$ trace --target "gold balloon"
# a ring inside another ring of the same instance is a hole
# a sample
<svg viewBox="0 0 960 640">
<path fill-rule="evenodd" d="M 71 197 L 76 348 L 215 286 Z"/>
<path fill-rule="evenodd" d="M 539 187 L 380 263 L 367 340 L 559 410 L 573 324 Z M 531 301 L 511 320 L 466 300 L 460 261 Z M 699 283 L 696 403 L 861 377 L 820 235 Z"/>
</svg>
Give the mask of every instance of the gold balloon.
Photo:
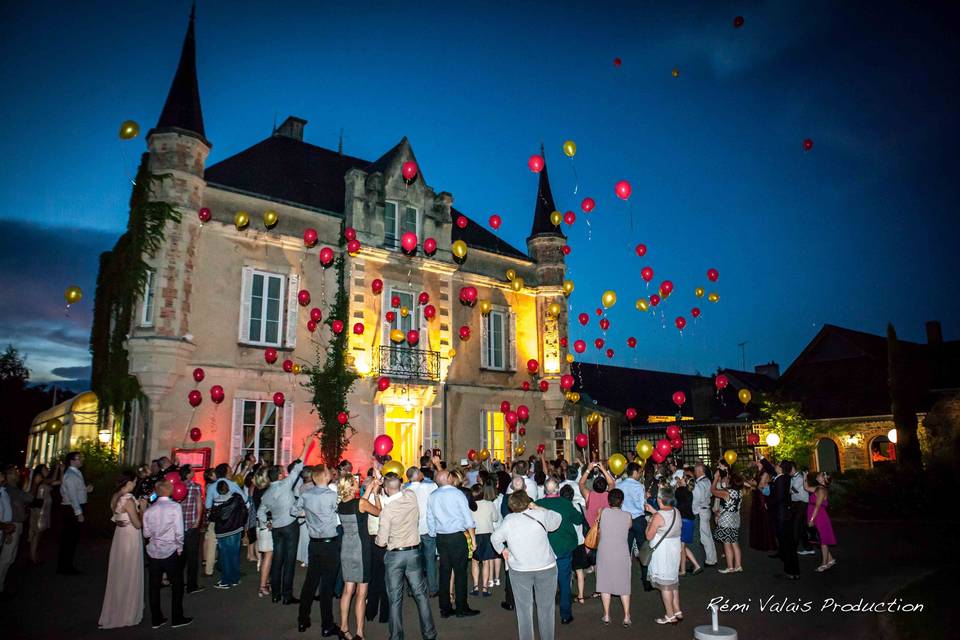
<svg viewBox="0 0 960 640">
<path fill-rule="evenodd" d="M 138 123 L 132 120 L 127 120 L 121 123 L 119 131 L 119 137 L 123 140 L 129 140 L 135 138 L 139 133 L 140 129 Z"/>
<path fill-rule="evenodd" d="M 647 299 L 641 298 L 635 302 L 635 306 L 637 310 L 644 312 L 648 311 L 649 307 L 649 303 Z"/>
<path fill-rule="evenodd" d="M 467 247 L 466 243 L 462 240 L 458 240 L 453 242 L 451 246 L 451 251 L 454 256 L 462 260 L 466 257 L 467 253 Z"/>
<path fill-rule="evenodd" d="M 698 298 L 702 298 L 703 297 L 705 292 L 703 288 L 701 287 L 697 287 L 694 292 L 696 297 Z"/>
<path fill-rule="evenodd" d="M 524 287 L 524 278 L 517 276 L 511 282 L 511 289 L 516 292 L 520 292 Z"/>
<path fill-rule="evenodd" d="M 565 296 L 570 296 L 574 290 L 574 285 L 573 281 L 569 280 L 564 280 L 562 286 L 562 291 Z"/>
<path fill-rule="evenodd" d="M 482 315 L 486 316 L 490 313 L 492 309 L 492 305 L 489 301 L 485 300 L 481 300 L 479 304 L 479 308 Z"/>
<path fill-rule="evenodd" d="M 521 444 L 516 447 L 515 451 L 515 455 L 519 457 L 519 456 L 523 456 L 525 452 L 525 444 Z"/>
<path fill-rule="evenodd" d="M 270 210 L 266 210 L 263 215 L 263 220 L 264 226 L 268 229 L 270 229 L 276 225 L 278 221 L 278 216 L 275 211 Z"/>
<path fill-rule="evenodd" d="M 299 375 L 302 371 L 302 366 L 299 364 L 294 364 L 293 367 L 293 372 L 295 375 Z"/>
<path fill-rule="evenodd" d="M 599 424 L 602 418 L 602 416 L 597 412 L 591 412 L 587 417 L 586 422 L 589 426 L 593 426 Z"/>
<path fill-rule="evenodd" d="M 561 314 L 562 308 L 560 304 L 556 302 L 553 302 L 548 305 L 547 310 L 547 314 L 552 318 L 556 318 Z"/>
<path fill-rule="evenodd" d="M 748 389 L 744 388 L 739 390 L 738 394 L 738 398 L 744 405 L 748 404 L 752 400 L 752 394 Z"/>
<path fill-rule="evenodd" d="M 448 358 L 453 359 L 457 354 L 457 353 L 456 349 L 452 347 L 448 349 Z"/>
<path fill-rule="evenodd" d="M 608 309 L 616 304 L 617 298 L 616 293 L 612 290 L 607 290 L 602 294 L 601 301 L 603 307 Z"/>
<path fill-rule="evenodd" d="M 563 151 L 567 156 L 571 158 L 575 156 L 577 150 L 577 146 L 575 142 L 571 140 L 568 140 L 563 143 Z"/>
<path fill-rule="evenodd" d="M 579 402 L 581 396 L 579 392 L 571 392 L 571 394 L 570 401 L 575 404 Z"/>
<path fill-rule="evenodd" d="M 571 353 L 567 353 L 565 357 L 566 358 L 566 362 L 572 364 L 574 361 L 574 357 Z"/>
<path fill-rule="evenodd" d="M 81 300 L 83 295 L 82 290 L 79 286 L 74 285 L 67 288 L 64 293 L 64 297 L 68 305 L 75 304 Z"/>
<path fill-rule="evenodd" d="M 550 222 L 555 226 L 559 226 L 563 219 L 563 215 L 558 211 L 553 211 L 550 215 Z"/>
<path fill-rule="evenodd" d="M 731 466 L 734 465 L 737 459 L 737 455 L 736 451 L 732 450 L 728 450 L 724 452 L 723 457 L 727 464 Z"/>
<path fill-rule="evenodd" d="M 571 396 L 573 392 L 569 391 L 568 391 L 564 393 L 564 395 L 565 399 L 569 401 L 571 400 Z"/>
<path fill-rule="evenodd" d="M 714 303 L 718 302 L 719 300 L 719 296 L 716 292 L 712 292 L 708 294 L 707 298 L 709 302 Z"/>
<path fill-rule="evenodd" d="M 56 418 L 49 421 L 46 425 L 46 432 L 52 435 L 57 433 L 61 431 L 63 427 L 63 423 L 60 419 Z"/>
<path fill-rule="evenodd" d="M 400 308 L 400 313 L 401 317 L 405 318 L 408 317 L 409 313 L 409 309 L 405 306 Z"/>
<path fill-rule="evenodd" d="M 479 453 L 479 460 L 484 461 L 488 459 L 490 455 L 489 450 L 486 448 L 482 448 Z"/>
<path fill-rule="evenodd" d="M 405 340 L 405 336 L 404 332 L 400 329 L 392 329 L 389 336 L 391 341 L 395 343 L 400 343 Z"/>
<path fill-rule="evenodd" d="M 505 274 L 508 281 L 512 281 L 516 276 L 517 275 L 516 271 L 512 268 L 510 268 L 506 270 Z"/>
<path fill-rule="evenodd" d="M 621 453 L 615 453 L 608 458 L 607 464 L 610 471 L 613 476 L 618 476 L 622 474 L 627 465 L 627 460 Z"/>
<path fill-rule="evenodd" d="M 234 223 L 237 230 L 242 230 L 246 228 L 249 224 L 249 216 L 245 211 L 239 211 L 235 214 Z"/>
<path fill-rule="evenodd" d="M 673 74 L 671 75 L 675 78 L 679 77 L 680 73 L 678 69 L 676 68 L 674 68 L 671 73 Z"/>
<path fill-rule="evenodd" d="M 381 469 L 381 474 L 385 476 L 392 473 L 402 477 L 405 471 L 402 462 L 395 460 L 391 460 L 384 464 Z"/>
<path fill-rule="evenodd" d="M 636 445 L 636 451 L 639 456 L 644 460 L 645 460 L 651 456 L 654 449 L 653 444 L 649 440 L 643 439 L 638 441 Z"/>
</svg>

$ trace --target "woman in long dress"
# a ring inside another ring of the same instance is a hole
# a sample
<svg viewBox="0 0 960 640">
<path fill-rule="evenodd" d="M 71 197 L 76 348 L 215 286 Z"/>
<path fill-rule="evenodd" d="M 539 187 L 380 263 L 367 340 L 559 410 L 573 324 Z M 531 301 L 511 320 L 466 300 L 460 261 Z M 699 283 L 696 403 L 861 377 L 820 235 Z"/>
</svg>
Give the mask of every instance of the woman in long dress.
<svg viewBox="0 0 960 640">
<path fill-rule="evenodd" d="M 380 511 L 379 501 L 380 479 L 375 479 L 366 494 L 362 498 L 357 498 L 357 480 L 352 474 L 344 474 L 338 482 L 338 491 L 340 502 L 337 509 L 343 530 L 341 546 L 341 565 L 344 587 L 340 600 L 340 623 L 343 636 L 347 640 L 362 639 L 364 628 L 367 587 L 370 580 L 372 561 L 367 522 L 367 513 L 379 517 Z M 349 630 L 349 616 L 351 601 L 354 600 L 354 615 L 356 626 L 356 634 L 352 636 Z"/>
<path fill-rule="evenodd" d="M 631 561 L 628 544 L 628 532 L 632 525 L 632 519 L 629 513 L 621 510 L 625 494 L 619 489 L 613 489 L 606 493 L 609 507 L 601 510 L 598 515 L 599 529 L 599 543 L 597 551 L 596 580 L 596 591 L 600 593 L 603 607 L 602 623 L 609 624 L 611 595 L 619 595 L 624 612 L 623 626 L 628 627 L 632 624 L 630 613 L 631 575 Z"/>
<path fill-rule="evenodd" d="M 132 492 L 136 484 L 136 476 L 128 472 L 121 478 L 118 490 L 111 498 L 112 518 L 116 525 L 111 547 L 106 588 L 99 623 L 101 629 L 138 625 L 142 619 L 144 604 L 144 576 L 143 539 L 141 533 L 141 521 Z"/>
<path fill-rule="evenodd" d="M 648 569 L 648 577 L 653 586 L 660 591 L 666 614 L 654 621 L 659 624 L 674 624 L 683 619 L 679 598 L 679 568 L 681 549 L 682 518 L 675 506 L 675 489 L 667 485 L 659 488 L 657 500 L 658 510 L 647 504 L 646 511 L 652 515 L 648 520 L 645 536 L 653 550 Z"/>
<path fill-rule="evenodd" d="M 44 463 L 35 467 L 31 476 L 29 492 L 41 503 L 41 507 L 31 509 L 30 514 L 28 540 L 29 538 L 29 554 L 31 563 L 36 564 L 40 563 L 38 552 L 39 545 L 42 534 L 50 527 L 51 521 L 52 493 L 53 487 L 59 485 L 62 474 L 62 468 L 58 467 L 57 478 L 53 477 L 48 466 Z"/>
</svg>

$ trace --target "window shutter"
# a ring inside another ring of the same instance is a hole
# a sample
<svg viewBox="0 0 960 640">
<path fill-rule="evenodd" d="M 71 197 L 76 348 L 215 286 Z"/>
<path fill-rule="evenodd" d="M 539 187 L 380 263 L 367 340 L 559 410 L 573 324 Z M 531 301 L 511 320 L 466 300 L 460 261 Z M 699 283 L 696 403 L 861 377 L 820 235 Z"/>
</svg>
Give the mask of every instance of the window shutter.
<svg viewBox="0 0 960 640">
<path fill-rule="evenodd" d="M 251 307 L 251 288 L 253 271 L 252 267 L 247 266 L 242 268 L 241 289 L 241 295 L 239 319 L 239 329 L 238 336 L 239 342 L 244 343 L 249 342 L 249 330 Z"/>
<path fill-rule="evenodd" d="M 481 409 L 480 414 L 481 419 L 480 440 L 480 445 L 481 449 L 487 446 L 487 430 L 488 414 L 487 410 Z"/>
<path fill-rule="evenodd" d="M 243 446 L 243 427 L 244 401 L 235 397 L 233 405 L 233 415 L 231 433 L 231 444 L 229 456 L 227 463 L 232 465 L 236 461 L 240 459 Z"/>
<path fill-rule="evenodd" d="M 431 451 L 433 447 L 433 408 L 428 407 L 422 410 L 422 421 L 423 451 L 421 455 L 431 455 Z"/>
<path fill-rule="evenodd" d="M 489 357 L 489 349 L 490 331 L 491 315 L 489 314 L 481 318 L 481 368 L 487 368 L 490 366 Z"/>
<path fill-rule="evenodd" d="M 293 402 L 288 400 L 284 405 L 283 410 L 282 419 L 280 463 L 285 466 L 292 461 L 293 430 L 294 426 L 293 416 L 294 412 Z"/>
<path fill-rule="evenodd" d="M 421 348 L 428 351 L 431 349 L 430 344 L 430 336 L 429 325 L 423 311 L 426 305 L 419 305 L 418 322 L 418 328 L 420 332 L 420 341 L 422 346 Z"/>
<path fill-rule="evenodd" d="M 508 337 L 507 361 L 506 368 L 511 371 L 517 371 L 517 346 L 516 341 L 517 317 L 515 313 L 509 312 L 507 327 L 505 332 Z"/>
<path fill-rule="evenodd" d="M 385 430 L 385 407 L 379 404 L 374 406 L 375 412 L 375 437 L 384 434 Z"/>
<path fill-rule="evenodd" d="M 295 274 L 288 275 L 287 286 L 287 299 L 285 340 L 284 345 L 291 348 L 296 347 L 297 331 L 297 324 L 299 305 L 298 299 L 299 287 L 299 275 Z"/>
</svg>

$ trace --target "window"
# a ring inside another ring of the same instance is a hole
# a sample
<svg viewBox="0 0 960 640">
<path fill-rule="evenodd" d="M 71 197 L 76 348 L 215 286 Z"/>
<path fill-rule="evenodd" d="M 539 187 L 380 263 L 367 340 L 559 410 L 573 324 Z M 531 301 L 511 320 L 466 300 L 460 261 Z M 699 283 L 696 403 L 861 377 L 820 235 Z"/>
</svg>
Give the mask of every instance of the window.
<svg viewBox="0 0 960 640">
<path fill-rule="evenodd" d="M 385 307 L 392 309 L 395 313 L 395 319 L 390 325 L 390 329 L 401 329 L 405 334 L 412 329 L 419 329 L 419 324 L 418 320 L 419 316 L 418 310 L 419 306 L 416 303 L 416 298 L 412 292 L 395 289 L 391 289 L 387 298 Z M 391 301 L 394 296 L 398 297 L 400 301 L 400 306 L 396 308 L 391 307 Z M 407 308 L 409 312 L 405 318 L 400 313 L 400 308 Z M 407 343 L 402 343 L 400 346 Z"/>
<path fill-rule="evenodd" d="M 262 458 L 266 465 L 278 464 L 277 453 L 277 438 L 279 431 L 280 411 L 272 401 L 243 400 L 242 435 L 243 440 L 241 456 L 251 453 L 258 459 Z"/>
<path fill-rule="evenodd" d="M 419 217 L 417 208 L 409 205 L 404 205 L 391 201 L 386 201 L 384 205 L 385 246 L 398 249 L 403 233 L 412 232 L 419 236 Z"/>
<path fill-rule="evenodd" d="M 492 458 L 506 463 L 511 457 L 511 437 L 506 424 L 504 414 L 498 410 L 483 410 L 482 415 L 481 448 L 487 448 Z"/>
<path fill-rule="evenodd" d="M 296 346 L 298 304 L 299 276 L 295 274 L 286 275 L 259 270 L 247 265 L 242 272 L 241 297 L 239 328 L 239 341 L 246 344 L 277 347 L 281 346 L 292 347 Z"/>
<path fill-rule="evenodd" d="M 142 300 L 142 305 L 141 326 L 148 327 L 154 324 L 153 318 L 155 289 L 155 271 L 148 269 L 146 272 L 146 277 Z"/>
<path fill-rule="evenodd" d="M 481 367 L 486 369 L 499 370 L 516 370 L 516 353 L 515 330 L 516 322 L 515 315 L 502 307 L 495 307 L 490 313 L 483 317 L 481 325 Z"/>
</svg>

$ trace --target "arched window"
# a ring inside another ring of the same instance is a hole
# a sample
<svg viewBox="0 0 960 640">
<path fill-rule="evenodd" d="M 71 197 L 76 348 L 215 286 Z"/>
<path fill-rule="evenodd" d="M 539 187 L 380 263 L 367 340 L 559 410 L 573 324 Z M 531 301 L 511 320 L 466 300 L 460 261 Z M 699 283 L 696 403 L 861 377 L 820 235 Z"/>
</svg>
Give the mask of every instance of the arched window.
<svg viewBox="0 0 960 640">
<path fill-rule="evenodd" d="M 890 441 L 886 435 L 879 435 L 872 439 L 869 446 L 869 454 L 871 466 L 896 463 L 896 445 Z"/>
<path fill-rule="evenodd" d="M 841 470 L 840 465 L 838 448 L 835 442 L 829 438 L 822 438 L 818 441 L 816 450 L 817 462 L 817 469 L 822 472 L 831 473 L 836 473 Z"/>
</svg>

